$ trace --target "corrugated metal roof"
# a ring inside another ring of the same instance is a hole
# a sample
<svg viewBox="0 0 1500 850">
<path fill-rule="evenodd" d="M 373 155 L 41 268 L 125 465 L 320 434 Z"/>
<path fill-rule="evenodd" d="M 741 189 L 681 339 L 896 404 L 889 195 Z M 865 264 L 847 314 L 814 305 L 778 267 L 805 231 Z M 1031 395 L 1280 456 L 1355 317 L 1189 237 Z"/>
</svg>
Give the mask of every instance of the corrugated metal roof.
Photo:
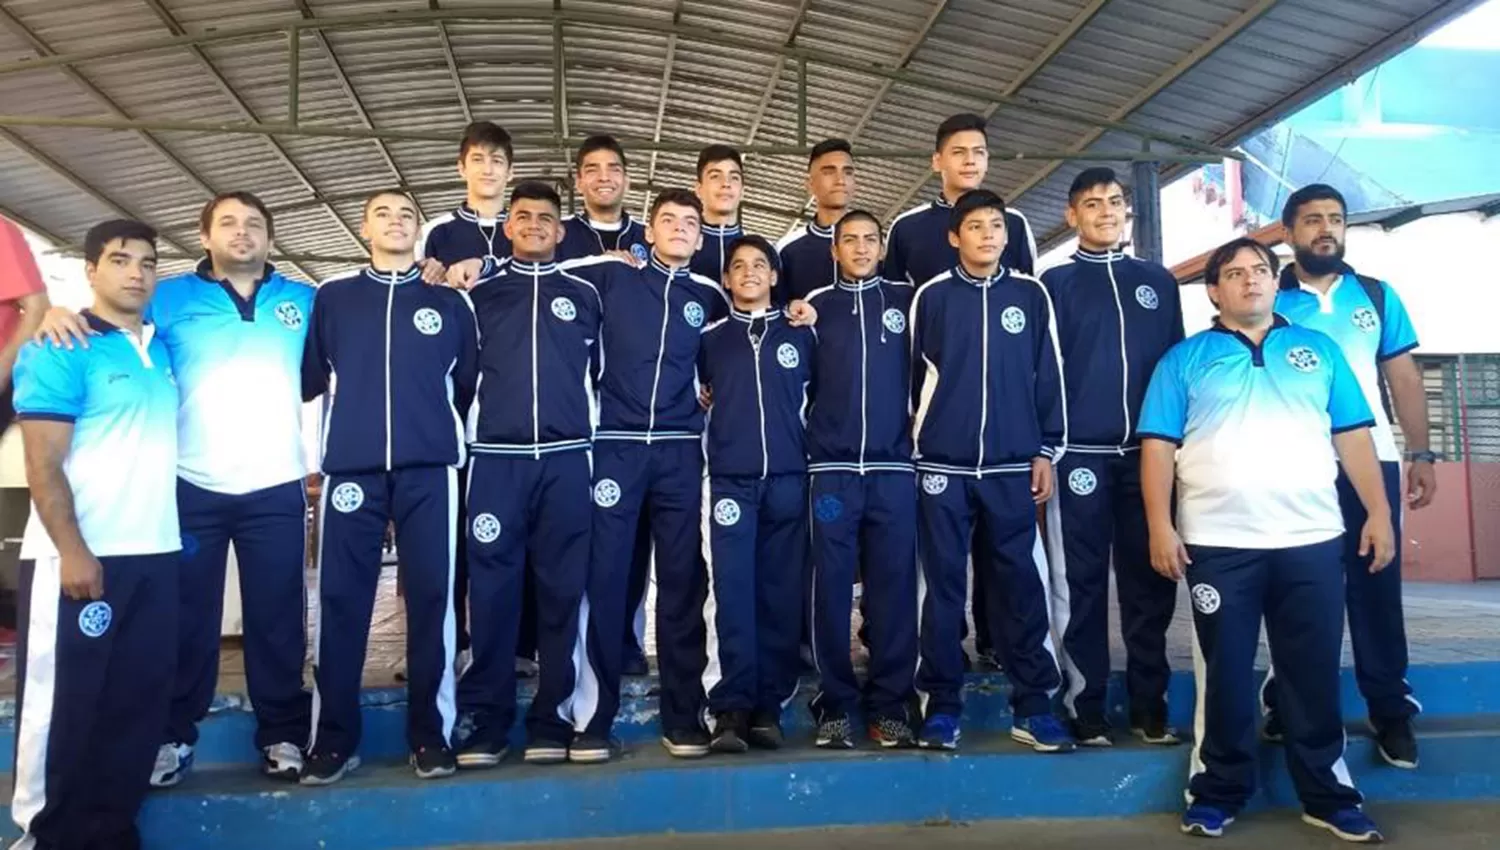
<svg viewBox="0 0 1500 850">
<path fill-rule="evenodd" d="M 649 23 L 649 30 L 567 19 L 562 25 L 566 134 L 575 137 L 597 132 L 680 143 L 797 145 L 798 60 L 781 55 L 781 46 L 834 53 L 843 62 L 874 63 L 1067 109 L 1075 120 L 809 60 L 807 138 L 846 135 L 865 148 L 928 149 L 936 124 L 957 110 L 990 113 L 993 150 L 1138 150 L 1137 136 L 1092 130 L 1090 121 L 1127 120 L 1208 143 L 1229 143 L 1474 4 L 1472 0 L 722 0 L 543 0 L 498 3 L 469 0 L 0 0 L 0 64 L 193 34 L 346 16 L 382 16 L 370 25 L 301 32 L 298 119 L 305 124 L 362 127 L 361 109 L 380 130 L 437 133 L 455 140 L 383 140 L 34 127 L 0 129 L 0 207 L 56 239 L 75 244 L 90 224 L 123 208 L 160 227 L 174 245 L 195 249 L 197 211 L 209 191 L 249 187 L 277 210 L 277 249 L 297 255 L 358 256 L 359 195 L 405 180 L 427 216 L 443 213 L 463 199 L 453 161 L 466 109 L 531 138 L 554 133 L 552 10 Z M 271 31 L 251 38 L 114 56 L 0 75 L 0 110 L 10 115 L 208 122 L 288 122 L 287 37 Z M 751 156 L 747 165 L 746 226 L 779 237 L 807 208 L 803 156 Z M 997 158 L 987 182 L 1027 212 L 1042 239 L 1060 230 L 1066 185 L 1082 164 Z M 925 158 L 860 160 L 858 204 L 888 216 L 938 190 Z M 645 202 L 640 184 L 691 185 L 695 162 L 693 153 L 633 151 L 634 203 Z M 517 149 L 517 175 L 568 179 L 567 152 L 525 144 Z M 388 17 L 435 10 L 487 19 L 403 22 Z M 303 259 L 295 270 L 309 276 L 329 276 L 343 264 Z M 496 19 L 498 8 L 523 19 Z"/>
</svg>

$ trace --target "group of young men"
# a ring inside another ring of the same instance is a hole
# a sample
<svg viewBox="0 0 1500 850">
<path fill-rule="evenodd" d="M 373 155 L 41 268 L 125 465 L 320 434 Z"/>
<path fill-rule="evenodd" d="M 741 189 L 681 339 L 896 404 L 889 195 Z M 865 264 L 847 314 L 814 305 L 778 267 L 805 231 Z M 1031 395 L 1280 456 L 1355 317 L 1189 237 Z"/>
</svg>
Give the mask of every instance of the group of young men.
<svg viewBox="0 0 1500 850">
<path fill-rule="evenodd" d="M 1385 569 L 1402 495 L 1388 419 L 1371 403 L 1385 374 L 1410 449 L 1425 447 L 1425 413 L 1409 352 L 1416 340 L 1394 291 L 1343 265 L 1343 199 L 1326 186 L 1293 195 L 1284 221 L 1299 261 L 1276 290 L 1274 254 L 1244 239 L 1224 247 L 1207 264 L 1216 328 L 1185 340 L 1176 281 L 1164 267 L 1124 255 L 1125 190 L 1109 168 L 1088 168 L 1071 185 L 1067 215 L 1080 244 L 1071 260 L 1035 278 L 1036 249 L 1026 220 L 985 188 L 985 122 L 958 114 L 938 128 L 933 162 L 943 193 L 890 226 L 855 205 L 855 159 L 848 141 L 827 139 L 808 158 L 814 220 L 776 246 L 739 228 L 744 163 L 735 149 L 712 144 L 699 156 L 697 189 L 659 191 L 642 223 L 625 213 L 626 153 L 607 135 L 587 140 L 574 161 L 586 212 L 568 218 L 550 184 L 509 181 L 514 154 L 506 131 L 485 121 L 467 127 L 458 153 L 466 203 L 420 228 L 416 203 L 398 191 L 372 194 L 362 216 L 371 264 L 309 289 L 269 266 L 272 213 L 249 192 L 213 198 L 200 220 L 205 258 L 194 272 L 155 282 L 155 234 L 139 222 L 105 222 L 89 232 L 84 256 L 96 303 L 80 316 L 54 309 L 14 372 L 34 507 L 27 537 L 14 818 L 37 847 L 129 846 L 145 788 L 182 780 L 214 688 L 227 546 L 236 546 L 244 604 L 247 677 L 265 773 L 311 784 L 333 784 L 359 764 L 359 685 L 387 526 L 394 523 L 406 611 L 411 765 L 425 779 L 500 763 L 516 719 L 516 655 L 536 659 L 538 687 L 525 719 L 525 761 L 593 763 L 612 759 L 622 676 L 640 670 L 639 606 L 654 574 L 662 745 L 683 759 L 778 746 L 807 643 L 817 670 L 816 745 L 852 749 L 859 717 L 878 746 L 954 750 L 960 742 L 969 573 L 978 648 L 1010 677 L 1014 740 L 1043 753 L 1111 745 L 1107 587 L 1113 564 L 1126 650 L 1130 729 L 1149 744 L 1179 743 L 1167 719 L 1165 634 L 1186 572 L 1202 657 L 1187 832 L 1218 835 L 1253 791 L 1253 719 L 1243 711 L 1262 616 L 1283 688 L 1269 688 L 1267 737 L 1285 738 L 1308 817 L 1350 839 L 1377 838 L 1343 767 L 1337 679 L 1341 583 L 1345 584 L 1363 688 L 1386 760 L 1415 767 L 1397 569 Z M 305 532 L 299 407 L 324 395 L 312 693 L 302 688 Z M 850 658 L 854 583 L 858 582 L 870 664 L 862 686 Z M 1416 452 L 1408 493 L 1418 507 L 1432 497 L 1431 453 Z M 1375 422 L 1385 481 L 1365 429 Z"/>
</svg>

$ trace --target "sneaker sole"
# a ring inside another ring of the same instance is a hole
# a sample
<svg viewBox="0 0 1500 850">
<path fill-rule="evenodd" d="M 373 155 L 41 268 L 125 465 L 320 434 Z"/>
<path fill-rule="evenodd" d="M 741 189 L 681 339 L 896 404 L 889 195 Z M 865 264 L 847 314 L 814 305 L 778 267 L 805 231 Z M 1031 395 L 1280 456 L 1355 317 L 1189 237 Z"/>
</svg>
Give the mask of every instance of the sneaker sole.
<svg viewBox="0 0 1500 850">
<path fill-rule="evenodd" d="M 848 739 L 819 739 L 814 742 L 817 748 L 829 750 L 853 750 L 855 747 L 853 741 Z"/>
<path fill-rule="evenodd" d="M 1234 823 L 1234 818 L 1227 818 L 1221 827 L 1214 829 L 1199 823 L 1181 824 L 1180 829 L 1183 834 L 1197 837 L 1214 838 L 1219 838 L 1223 836 L 1226 827 Z"/>
<path fill-rule="evenodd" d="M 1389 765 L 1400 769 L 1413 770 L 1418 767 L 1418 761 L 1410 761 L 1396 758 L 1388 753 L 1384 746 L 1379 743 L 1378 738 L 1379 733 L 1374 724 L 1367 720 L 1366 725 L 1372 736 L 1377 738 L 1377 751 L 1383 761 Z"/>
<path fill-rule="evenodd" d="M 1132 734 L 1144 743 L 1157 746 L 1173 746 L 1182 743 L 1182 739 L 1178 735 L 1170 733 L 1160 736 L 1151 736 L 1143 729 L 1132 729 Z"/>
<path fill-rule="evenodd" d="M 302 771 L 302 766 L 292 767 L 273 768 L 269 765 L 262 765 L 261 771 L 263 775 L 270 779 L 295 782 L 299 779 Z"/>
<path fill-rule="evenodd" d="M 1013 728 L 1009 736 L 1017 742 L 1030 747 L 1036 752 L 1045 753 L 1063 753 L 1072 752 L 1077 745 L 1072 742 L 1061 744 L 1047 744 L 1036 739 L 1030 732 L 1023 729 Z"/>
<path fill-rule="evenodd" d="M 457 767 L 461 769 L 486 769 L 496 767 L 503 759 L 506 753 L 503 749 L 500 753 L 461 753 L 456 756 Z"/>
<path fill-rule="evenodd" d="M 1363 834 L 1355 834 L 1342 831 L 1333 824 L 1305 813 L 1302 816 L 1302 822 L 1328 831 L 1343 841 L 1354 843 L 1382 843 L 1384 839 L 1382 834 L 1378 830 Z"/>
<path fill-rule="evenodd" d="M 595 764 L 607 762 L 611 759 L 611 751 L 607 749 L 587 749 L 583 750 L 571 749 L 567 753 L 567 760 L 572 763 L 579 764 Z"/>
<path fill-rule="evenodd" d="M 672 757 L 687 759 L 695 759 L 707 757 L 711 751 L 708 744 L 692 744 L 688 745 L 676 744 L 664 737 L 660 741 L 666 750 Z"/>
<path fill-rule="evenodd" d="M 445 766 L 426 770 L 414 767 L 414 773 L 417 778 L 425 780 L 437 779 L 450 777 L 456 774 L 457 770 L 457 766 L 449 767 Z"/>
<path fill-rule="evenodd" d="M 359 756 L 351 756 L 336 773 L 328 777 L 320 777 L 304 775 L 299 779 L 299 785 L 316 786 L 332 785 L 360 766 Z"/>
<path fill-rule="evenodd" d="M 784 739 L 776 740 L 756 737 L 752 732 L 751 737 L 747 739 L 746 743 L 752 748 L 766 750 L 780 750 L 784 745 Z"/>
<path fill-rule="evenodd" d="M 950 752 L 958 750 L 958 742 L 919 741 L 917 747 L 921 749 L 936 750 Z"/>
<path fill-rule="evenodd" d="M 1110 748 L 1114 746 L 1113 740 L 1105 736 L 1099 736 L 1091 738 L 1080 738 L 1076 739 L 1076 745 L 1081 747 L 1100 748 Z"/>
<path fill-rule="evenodd" d="M 524 754 L 524 762 L 530 764 L 557 764 L 567 762 L 570 754 L 566 748 L 537 748 L 533 747 L 527 749 Z"/>
<path fill-rule="evenodd" d="M 185 777 L 185 772 L 179 772 L 168 777 L 158 780 L 154 776 L 149 783 L 152 788 L 163 789 L 175 787 L 182 782 Z"/>
</svg>

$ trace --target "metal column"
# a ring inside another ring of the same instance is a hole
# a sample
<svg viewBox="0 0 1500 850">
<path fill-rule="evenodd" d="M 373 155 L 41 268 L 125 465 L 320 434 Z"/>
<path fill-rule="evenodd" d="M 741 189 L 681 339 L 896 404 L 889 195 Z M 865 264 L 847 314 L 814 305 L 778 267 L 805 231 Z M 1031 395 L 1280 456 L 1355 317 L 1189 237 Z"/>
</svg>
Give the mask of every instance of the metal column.
<svg viewBox="0 0 1500 850">
<path fill-rule="evenodd" d="M 1163 254 L 1159 174 L 1159 163 L 1152 161 L 1137 161 L 1132 164 L 1133 200 L 1134 223 L 1132 240 L 1135 256 L 1144 260 L 1161 263 Z"/>
</svg>

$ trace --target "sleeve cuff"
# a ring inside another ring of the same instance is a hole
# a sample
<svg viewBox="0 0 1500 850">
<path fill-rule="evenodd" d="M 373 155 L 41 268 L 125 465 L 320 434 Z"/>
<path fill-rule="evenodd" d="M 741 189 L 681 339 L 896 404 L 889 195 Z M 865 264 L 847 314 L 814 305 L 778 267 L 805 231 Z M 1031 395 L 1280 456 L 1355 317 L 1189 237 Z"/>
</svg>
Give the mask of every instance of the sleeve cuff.
<svg viewBox="0 0 1500 850">
<path fill-rule="evenodd" d="M 16 417 L 16 421 L 50 421 L 68 423 L 75 423 L 77 416 L 64 413 L 44 411 L 18 411 Z"/>
<path fill-rule="evenodd" d="M 1393 351 L 1389 352 L 1381 353 L 1377 355 L 1377 362 L 1384 362 L 1393 359 L 1416 349 L 1419 344 L 1416 340 Z"/>
<path fill-rule="evenodd" d="M 1371 428 L 1375 427 L 1376 423 L 1374 419 L 1368 419 L 1359 422 L 1347 425 L 1335 427 L 1331 429 L 1332 434 L 1336 435 L 1363 428 Z"/>
<path fill-rule="evenodd" d="M 1140 439 L 1153 439 L 1165 442 L 1168 442 L 1180 447 L 1182 444 L 1182 438 L 1178 436 L 1173 436 L 1156 432 L 1144 431 L 1138 431 L 1136 436 Z"/>
</svg>

